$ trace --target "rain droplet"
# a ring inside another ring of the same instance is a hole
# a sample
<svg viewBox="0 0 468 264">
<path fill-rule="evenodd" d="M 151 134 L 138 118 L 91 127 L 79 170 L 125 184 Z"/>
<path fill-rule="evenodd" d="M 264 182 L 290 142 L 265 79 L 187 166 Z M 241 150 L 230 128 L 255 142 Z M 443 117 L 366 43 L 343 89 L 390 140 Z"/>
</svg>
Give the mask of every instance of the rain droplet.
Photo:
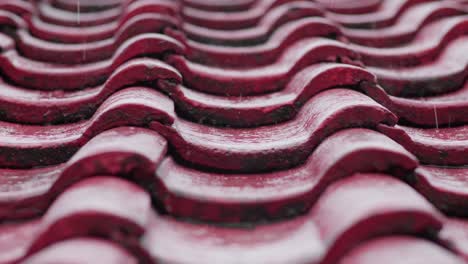
<svg viewBox="0 0 468 264">
<path fill-rule="evenodd" d="M 80 0 L 78 0 L 77 3 L 77 24 L 80 25 Z"/>
</svg>

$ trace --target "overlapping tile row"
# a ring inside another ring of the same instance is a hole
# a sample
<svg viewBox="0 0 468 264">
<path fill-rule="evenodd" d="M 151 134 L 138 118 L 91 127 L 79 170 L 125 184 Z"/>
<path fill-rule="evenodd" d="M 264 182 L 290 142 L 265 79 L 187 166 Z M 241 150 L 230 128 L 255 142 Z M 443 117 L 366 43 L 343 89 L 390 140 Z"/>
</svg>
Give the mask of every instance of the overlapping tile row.
<svg viewBox="0 0 468 264">
<path fill-rule="evenodd" d="M 293 263 L 371 263 L 398 259 L 421 260 L 430 263 L 463 263 L 468 260 L 465 176 L 464 96 L 466 73 L 465 36 L 468 7 L 465 1 L 393 0 L 339 1 L 258 0 L 222 1 L 183 0 L 179 1 L 109 0 L 96 2 L 83 0 L 5 1 L 0 2 L 1 35 L 0 144 L 0 263 Z"/>
<path fill-rule="evenodd" d="M 468 49 L 466 35 L 467 1 L 388 1 L 388 5 L 395 4 L 395 11 L 391 17 L 387 17 L 388 23 L 380 24 L 383 20 L 379 10 L 367 11 L 364 16 L 346 15 L 346 21 L 335 20 L 341 23 L 352 48 L 359 53 L 368 70 L 377 75 L 380 87 L 364 87 L 365 93 L 389 109 L 399 117 L 399 125 L 392 127 L 380 124 L 378 130 L 396 141 L 417 157 L 421 164 L 407 181 L 421 194 L 449 217 L 440 235 L 441 239 L 452 243 L 451 248 L 466 258 L 466 218 L 466 187 L 465 166 L 468 162 L 464 157 L 466 152 L 465 135 L 465 125 L 467 121 L 463 114 L 466 110 L 464 93 L 466 89 L 467 65 L 466 57 L 463 53 Z M 364 17 L 373 18 L 375 22 L 370 29 L 365 24 L 349 23 L 355 20 L 360 20 Z M 365 262 L 365 258 L 358 257 L 359 261 Z M 362 253 L 367 259 L 370 253 Z M 399 8 L 397 2 L 401 2 Z"/>
<path fill-rule="evenodd" d="M 466 1 L 425 1 L 413 5 L 394 14 L 395 20 L 391 25 L 376 29 L 354 28 L 347 24 L 345 30 L 355 50 L 361 53 L 362 59 L 368 70 L 376 74 L 383 89 L 365 88 L 367 94 L 399 116 L 399 125 L 392 127 L 383 125 L 378 128 L 381 132 L 394 139 L 416 156 L 423 165 L 417 169 L 413 180 L 414 186 L 441 210 L 452 215 L 466 216 L 464 202 L 466 195 L 462 187 L 465 181 L 463 167 L 468 163 L 465 157 L 466 139 L 465 97 L 467 69 L 466 55 L 462 54 L 468 49 L 466 36 L 467 30 Z M 379 53 L 383 55 L 381 60 L 372 59 L 369 55 Z"/>
</svg>

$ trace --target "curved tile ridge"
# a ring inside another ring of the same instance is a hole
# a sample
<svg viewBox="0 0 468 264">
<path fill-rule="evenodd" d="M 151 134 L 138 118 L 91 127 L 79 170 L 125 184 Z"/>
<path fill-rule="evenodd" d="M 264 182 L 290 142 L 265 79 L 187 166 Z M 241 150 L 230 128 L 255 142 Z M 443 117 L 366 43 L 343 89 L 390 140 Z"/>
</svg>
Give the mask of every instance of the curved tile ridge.
<svg viewBox="0 0 468 264">
<path fill-rule="evenodd" d="M 375 48 L 351 44 L 350 47 L 361 55 L 361 60 L 368 66 L 376 66 L 384 68 L 397 68 L 414 66 L 424 64 L 431 62 L 439 56 L 441 52 L 454 40 L 467 34 L 468 26 L 468 16 L 458 16 L 449 18 L 441 19 L 426 26 L 417 34 L 413 41 L 403 46 L 387 48 Z"/>
<path fill-rule="evenodd" d="M 200 27 L 222 30 L 230 30 L 241 29 L 255 26 L 264 14 L 274 12 L 275 7 L 292 3 L 298 0 L 265 0 L 263 1 L 257 1 L 248 9 L 242 12 L 222 11 L 211 10 L 189 7 L 183 8 L 183 17 L 185 21 Z M 358 5 L 343 7 L 335 7 L 322 1 L 317 6 L 321 8 L 323 6 L 327 8 L 327 10 L 334 12 L 344 12 L 357 11 L 362 12 L 368 10 L 370 6 L 364 7 L 367 4 L 360 1 Z M 368 0 L 375 3 L 380 0 Z"/>
<path fill-rule="evenodd" d="M 368 30 L 370 29 L 343 29 L 344 33 L 351 42 L 366 46 L 379 47 L 398 46 L 410 41 L 424 25 L 443 18 L 453 16 L 467 14 L 468 12 L 468 8 L 459 4 L 451 2 L 427 2 L 410 8 L 397 20 L 395 24 L 389 27 L 378 29 Z"/>
<path fill-rule="evenodd" d="M 321 4 L 328 10 L 335 13 L 348 14 L 356 14 L 369 13 L 377 10 L 382 4 L 383 0 L 362 0 L 358 1 L 338 0 L 340 1 L 332 0 L 317 0 L 317 2 Z"/>
<path fill-rule="evenodd" d="M 211 30 L 186 24 L 182 27 L 182 30 L 188 39 L 214 46 L 245 46 L 258 45 L 263 43 L 276 34 L 281 34 L 280 31 L 292 27 L 302 27 L 309 23 L 318 22 L 334 25 L 330 20 L 319 17 L 308 17 L 298 19 L 279 25 L 274 26 L 261 24 L 261 26 L 247 29 L 230 31 L 216 30 Z"/>
<path fill-rule="evenodd" d="M 42 90 L 75 90 L 104 83 L 109 77 L 120 65 L 133 58 L 150 55 L 164 57 L 170 54 L 180 54 L 184 52 L 183 46 L 178 42 L 172 38 L 160 35 L 145 35 L 131 39 L 118 48 L 110 59 L 105 60 L 82 65 L 67 65 L 34 61 L 21 55 L 15 50 L 9 50 L 0 55 L 0 66 L 2 73 L 15 83 L 26 88 Z M 87 79 L 82 77 L 87 75 Z"/>
<path fill-rule="evenodd" d="M 376 48 L 352 44 L 347 45 L 361 55 L 363 62 L 369 66 L 377 66 L 386 68 L 405 67 L 426 63 L 434 60 L 447 45 L 455 39 L 466 34 L 467 28 L 467 16 L 458 16 L 438 20 L 423 27 L 411 42 L 403 46 L 398 47 L 380 48 Z M 341 34 L 334 24 L 322 20 L 320 27 L 310 25 L 309 28 L 299 20 L 294 23 L 289 23 L 285 25 L 283 29 L 275 31 L 267 41 L 263 44 L 245 47 L 223 47 L 200 43 L 178 37 L 174 34 L 170 34 L 188 45 L 188 58 L 207 64 L 222 64 L 227 63 L 226 66 L 242 66 L 242 63 L 263 65 L 264 60 L 272 60 L 274 52 L 278 53 L 287 45 L 298 39 L 310 34 L 321 27 L 330 31 L 325 34 L 321 32 L 320 36 L 326 37 L 341 36 Z M 260 56 L 261 54 L 262 58 L 254 60 L 247 60 L 246 56 Z M 229 60 L 233 56 L 233 63 Z"/>
<path fill-rule="evenodd" d="M 29 2 L 25 1 L 9 0 L 2 0 L 0 4 L 0 10 L 7 11 L 14 13 L 20 16 L 27 15 L 34 13 L 34 5 Z"/>
<path fill-rule="evenodd" d="M 2 138 L 3 143 L 2 152 L 5 156 L 2 160 L 2 166 L 34 166 L 30 161 L 39 162 L 34 157 L 38 155 L 55 158 L 51 160 L 42 158 L 39 165 L 53 164 L 57 157 L 69 157 L 80 145 L 87 141 L 85 135 L 94 135 L 104 129 L 120 125 L 143 125 L 152 120 L 158 120 L 168 125 L 174 117 L 172 101 L 155 91 L 143 88 L 132 88 L 118 92 L 105 101 L 90 120 L 72 124 L 50 126 L 46 127 L 21 125 L 3 122 L 2 125 L 5 129 Z M 332 131 L 323 127 L 318 118 L 315 122 L 310 119 L 314 116 L 321 118 L 331 118 L 327 125 L 338 129 L 342 127 L 362 125 L 374 126 L 380 122 L 395 124 L 395 116 L 369 98 L 357 92 L 349 90 L 332 90 L 324 93 L 316 99 L 311 99 L 294 120 L 277 126 L 245 130 L 257 132 L 269 142 L 277 142 L 281 140 L 275 140 L 268 131 L 287 129 L 296 133 L 298 141 L 292 149 L 288 148 L 289 140 L 279 144 L 290 151 L 298 151 L 307 144 L 315 145 L 315 142 Z M 218 148 L 206 143 L 202 134 L 206 132 L 215 131 L 220 135 L 231 138 L 232 144 L 237 144 L 232 139 L 243 130 L 237 129 L 212 128 L 187 122 L 179 119 L 171 128 L 155 125 L 181 149 L 201 148 L 216 156 L 212 150 Z M 240 156 L 241 160 L 246 159 L 247 168 L 249 156 L 255 156 L 259 153 L 242 147 L 231 154 Z M 313 132 L 304 131 L 301 127 L 303 121 L 314 128 Z M 333 104 L 337 107 L 331 108 L 326 104 L 331 100 L 340 100 L 341 104 Z M 126 113 L 122 119 L 116 121 L 113 116 Z M 274 157 L 280 158 L 281 154 L 278 148 L 278 152 L 269 153 Z M 335 123 L 331 120 L 341 120 L 345 115 L 347 119 L 346 122 Z M 183 156 L 190 157 L 187 151 L 183 151 Z M 299 139 L 308 134 L 309 139 Z M 195 138 L 190 135 L 196 131 L 202 132 L 194 134 Z M 211 140 L 213 145 L 216 141 L 216 137 Z M 146 112 L 136 111 L 144 108 Z M 370 111 L 366 116 L 363 111 Z M 10 153 L 15 153 L 13 160 Z M 322 98 L 324 103 L 318 103 Z M 270 147 L 265 145 L 261 149 Z M 232 165 L 238 163 L 237 159 Z M 248 136 L 244 140 L 249 141 Z M 201 143 L 195 143 L 200 139 Z M 227 150 L 226 154 L 232 152 Z"/>
<path fill-rule="evenodd" d="M 103 175 L 125 177 L 151 190 L 154 182 L 154 172 L 166 154 L 167 148 L 167 142 L 157 133 L 147 129 L 132 127 L 118 127 L 101 133 L 93 138 L 79 149 L 66 163 L 47 167 L 24 170 L 0 169 L 0 219 L 5 220 L 30 218 L 41 214 L 46 211 L 52 201 L 64 191 L 70 185 L 81 180 L 97 175 Z"/>
<path fill-rule="evenodd" d="M 239 0 L 235 1 L 227 0 L 181 0 L 180 2 L 185 6 L 197 9 L 209 11 L 220 11 L 229 12 L 244 11 L 249 9 L 253 6 L 259 1 L 255 0 Z"/>
<path fill-rule="evenodd" d="M 468 156 L 466 155 L 468 140 L 467 126 L 463 126 L 438 128 L 417 128 L 402 126 L 398 125 L 394 127 L 390 127 L 385 125 L 379 125 L 378 129 L 382 132 L 401 144 L 412 153 L 417 156 L 422 163 L 446 166 L 444 165 L 463 165 L 468 164 Z"/>
<path fill-rule="evenodd" d="M 186 57 L 191 61 L 202 64 L 222 67 L 235 68 L 248 68 L 265 66 L 272 63 L 279 58 L 284 51 L 290 46 L 299 41 L 311 37 L 322 37 L 332 39 L 340 39 L 340 37 L 335 37 L 341 34 L 338 28 L 334 25 L 323 20 L 319 20 L 315 21 L 311 19 L 308 23 L 291 23 L 286 25 L 276 32 L 264 43 L 252 46 L 238 47 L 227 47 L 211 45 L 184 39 L 177 36 L 178 33 L 167 31 L 168 35 L 177 38 L 187 45 L 187 52 Z"/>
<path fill-rule="evenodd" d="M 142 240 L 143 245 L 155 261 L 182 263 L 196 263 L 217 260 L 221 263 L 283 263 L 288 262 L 311 263 L 333 263 L 349 250 L 347 246 L 351 246 L 374 237 L 397 233 L 408 234 L 430 234 L 441 228 L 441 216 L 431 205 L 412 189 L 402 182 L 385 175 L 365 174 L 342 179 L 331 185 L 322 196 L 309 214 L 280 222 L 256 226 L 248 229 L 242 228 L 231 228 L 177 221 L 168 217 L 157 217 L 151 221 Z M 362 197 L 372 197 L 373 199 L 362 199 Z M 175 254 L 182 251 L 186 254 Z"/>
<path fill-rule="evenodd" d="M 395 23 L 398 18 L 404 13 L 404 11 L 413 6 L 421 3 L 435 1 L 433 0 L 384 0 L 380 6 L 378 10 L 371 12 L 363 14 L 327 14 L 326 17 L 341 24 L 345 27 L 358 28 L 379 28 L 386 27 L 390 26 Z"/>
<path fill-rule="evenodd" d="M 19 30 L 16 35 L 16 47 L 21 55 L 32 60 L 52 63 L 65 64 L 79 64 L 96 62 L 108 59 L 113 57 L 115 53 L 119 53 L 123 49 L 128 46 L 137 45 L 134 43 L 139 43 L 143 49 L 156 49 L 159 47 L 153 43 L 157 38 L 162 42 L 174 42 L 177 50 L 184 50 L 181 47 L 182 45 L 166 35 L 155 33 L 146 33 L 135 30 L 128 30 L 124 29 L 116 33 L 115 37 L 104 40 L 95 42 L 72 44 L 65 44 L 46 41 L 39 39 L 33 36 L 28 32 L 23 30 Z"/>
<path fill-rule="evenodd" d="M 340 129 L 359 126 L 373 127 L 380 123 L 395 124 L 396 118 L 392 113 L 368 97 L 358 92 L 345 89 L 331 89 L 317 94 L 306 103 L 298 114 L 293 120 L 282 123 L 276 125 L 242 129 L 210 127 L 177 119 L 172 126 L 167 126 L 154 122 L 150 126 L 160 133 L 173 145 L 178 156 L 191 163 L 212 168 L 241 172 L 254 172 L 291 167 L 304 162 L 315 147 L 327 136 Z"/>
<path fill-rule="evenodd" d="M 121 28 L 113 37 L 105 40 L 90 43 L 68 44 L 56 43 L 39 39 L 30 35 L 27 31 L 21 30 L 17 33 L 19 39 L 18 46 L 21 52 L 32 58 L 36 58 L 39 60 L 57 60 L 60 62 L 70 63 L 67 61 L 76 62 L 87 62 L 97 60 L 96 57 L 102 59 L 106 58 L 111 55 L 108 53 L 114 48 L 122 43 L 125 39 L 135 35 L 134 31 L 127 32 L 126 28 Z M 304 37 L 303 33 L 309 36 L 320 35 L 333 37 L 339 33 L 339 29 L 335 25 L 324 19 L 309 18 L 309 19 L 298 21 L 301 23 L 288 23 L 281 28 L 281 30 L 276 30 L 271 37 L 270 42 L 278 42 L 283 41 L 283 49 L 291 42 L 300 38 Z M 64 54 L 65 58 L 49 58 L 49 56 L 59 52 Z M 207 46 L 189 40 L 192 45 L 198 45 Z M 212 46 L 208 45 L 208 49 L 214 49 L 223 47 Z M 208 55 L 203 56 L 206 60 L 210 60 Z M 196 52 L 196 46 L 193 48 Z M 295 4 L 301 6 L 297 3 Z"/>
<path fill-rule="evenodd" d="M 363 82 L 375 83 L 375 77 L 370 73 L 359 67 L 341 64 L 315 64 L 304 69 L 295 75 L 283 90 L 272 94 L 239 98 L 235 97 L 215 96 L 194 91 L 178 84 L 181 78 L 180 74 L 171 67 L 157 60 L 143 59 L 135 59 L 121 65 L 102 86 L 78 91 L 67 92 L 47 91 L 36 91 L 10 85 L 0 80 L 0 114 L 0 119 L 16 123 L 39 124 L 53 124 L 75 122 L 79 120 L 88 118 L 94 113 L 101 103 L 113 93 L 123 88 L 144 82 L 163 91 L 171 97 L 177 107 L 177 111 L 180 116 L 197 122 L 218 125 L 228 125 L 234 127 L 250 127 L 262 125 L 279 123 L 293 118 L 304 104 L 314 95 L 323 90 L 340 86 L 361 89 Z"/>
<path fill-rule="evenodd" d="M 216 125 L 224 125 L 232 127 L 253 127 L 262 125 L 275 124 L 294 118 L 306 102 L 313 96 L 323 90 L 338 87 L 348 87 L 360 90 L 363 82 L 375 83 L 375 77 L 363 68 L 343 64 L 319 63 L 307 67 L 296 74 L 281 91 L 264 95 L 235 97 L 216 96 L 195 91 L 186 87 L 161 80 L 157 85 L 173 99 L 177 107 L 177 113 L 185 118 L 201 123 Z"/>
<path fill-rule="evenodd" d="M 45 248 L 38 252 L 26 258 L 22 263 L 27 264 L 39 264 L 62 263 L 72 263 L 91 264 L 97 262 L 103 264 L 113 264 L 120 263 L 137 264 L 138 262 L 136 258 L 129 254 L 126 250 L 116 243 L 113 243 L 102 239 L 92 238 L 75 238 L 54 244 Z"/>
<path fill-rule="evenodd" d="M 137 28 L 142 32 L 159 32 L 168 27 L 178 27 L 178 20 L 172 16 L 149 13 L 144 13 L 129 17 L 126 21 L 122 20 L 122 23 L 116 22 L 89 27 L 75 27 L 61 26 L 44 22 L 37 17 L 27 17 L 26 22 L 28 26 L 28 30 L 34 35 L 39 38 L 53 42 L 68 43 L 82 43 L 102 40 L 107 38 L 111 38 L 119 28 Z"/>
<path fill-rule="evenodd" d="M 443 93 L 447 93 L 461 88 L 463 85 L 467 76 L 468 62 L 468 57 L 464 55 L 468 47 L 468 36 L 464 36 L 451 42 L 444 50 L 435 61 L 429 63 L 407 68 L 385 68 L 367 67 L 366 69 L 373 73 L 377 76 L 379 84 L 384 88 L 387 93 L 395 96 L 410 97 L 435 95 Z"/>
<path fill-rule="evenodd" d="M 227 31 L 237 30 L 258 27 L 264 25 L 270 25 L 270 27 L 276 27 L 288 21 L 308 16 L 323 16 L 324 12 L 317 4 L 300 0 L 265 0 L 258 1 L 256 6 L 246 11 L 240 12 L 219 12 L 205 11 L 188 7 L 182 9 L 181 15 L 184 22 L 202 28 Z"/>
<path fill-rule="evenodd" d="M 5 224 L 0 227 L 0 254 L 0 262 L 5 263 L 14 263 L 55 243 L 77 237 L 96 236 L 106 238 L 131 247 L 144 233 L 151 214 L 151 201 L 149 195 L 137 186 L 121 179 L 101 176 L 84 180 L 70 187 L 56 199 L 48 210 L 41 218 L 13 224 Z"/>
<path fill-rule="evenodd" d="M 26 168 L 34 166 L 43 166 L 61 163 L 67 160 L 83 145 L 91 138 L 103 131 L 118 126 L 144 126 L 154 121 L 166 124 L 171 124 L 175 118 L 172 101 L 157 91 L 141 87 L 133 87 L 115 93 L 104 102 L 90 119 L 70 124 L 47 126 L 25 125 L 4 122 L 0 122 L 2 129 L 0 133 L 0 167 L 19 168 Z"/>
<path fill-rule="evenodd" d="M 175 28 L 179 27 L 179 23 L 177 19 L 171 16 L 159 14 L 147 13 L 139 14 L 132 17 L 120 24 L 118 22 L 89 27 L 73 27 L 61 26 L 47 23 L 34 16 L 35 17 L 26 17 L 23 25 L 20 26 L 19 29 L 29 30 L 32 34 L 38 38 L 52 42 L 67 43 L 82 43 L 102 40 L 107 38 L 111 38 L 117 31 L 126 30 L 137 30 L 140 32 L 160 32 L 166 28 L 171 27 Z"/>
<path fill-rule="evenodd" d="M 179 217 L 204 221 L 223 222 L 244 222 L 261 221 L 300 214 L 308 211 L 328 185 L 332 182 L 356 172 L 388 172 L 399 176 L 403 176 L 412 171 L 418 166 L 418 161 L 400 145 L 381 134 L 371 130 L 361 129 L 348 129 L 337 132 L 325 139 L 302 165 L 288 170 L 256 174 L 227 174 L 204 172 L 178 164 L 171 158 L 167 158 L 158 168 L 156 172 L 157 180 L 156 184 L 158 197 L 169 214 Z"/>
<path fill-rule="evenodd" d="M 255 0 L 239 0 L 234 2 L 230 1 L 224 1 L 220 0 L 212 1 L 186 0 L 182 0 L 183 5 L 195 9 L 206 11 L 228 12 L 245 11 L 250 9 L 257 5 L 259 1 Z M 319 0 L 317 2 L 324 6 L 329 10 L 333 12 L 340 13 L 367 13 L 376 10 L 380 5 L 381 0 L 362 0 L 358 2 L 354 1 L 347 1 L 339 3 L 335 1 L 331 3 L 327 0 Z"/>
<path fill-rule="evenodd" d="M 27 22 L 21 16 L 9 11 L 3 10 L 0 9 L 0 20 L 1 24 L 5 27 L 9 27 L 19 29 L 23 29 L 28 27 Z"/>
<path fill-rule="evenodd" d="M 444 226 L 439 235 L 440 240 L 442 240 L 448 247 L 454 251 L 459 255 L 466 261 L 468 261 L 468 223 L 466 219 L 456 218 L 449 218 L 444 221 Z"/>
<path fill-rule="evenodd" d="M 141 0 L 137 1 L 132 1 L 129 3 L 124 7 L 118 7 L 102 11 L 86 13 L 80 13 L 77 19 L 77 12 L 73 12 L 60 9 L 51 5 L 50 1 L 43 1 L 38 3 L 37 8 L 37 14 L 41 20 L 47 23 L 64 26 L 81 27 L 87 27 L 110 23 L 116 21 L 124 21 L 138 14 L 145 13 L 157 13 L 172 16 L 176 16 L 179 12 L 180 6 L 176 1 L 160 0 Z"/>
<path fill-rule="evenodd" d="M 160 61 L 152 59 L 143 58 L 141 59 L 134 59 L 122 64 L 109 77 L 103 85 L 78 91 L 44 91 L 27 89 L 9 84 L 0 78 L 0 119 L 6 121 L 15 123 L 36 124 L 55 124 L 75 122 L 80 120 L 89 118 L 103 102 L 107 98 L 117 91 L 142 82 L 148 82 L 162 80 L 168 83 L 180 83 L 182 78 L 180 74 L 172 67 Z M 154 43 L 157 43 L 158 38 L 156 38 Z"/>
<path fill-rule="evenodd" d="M 15 40 L 9 36 L 5 34 L 0 32 L 0 53 L 2 53 L 8 50 L 11 50 L 15 48 Z M 0 17 L 0 21 L 1 23 L 1 19 Z"/>
<path fill-rule="evenodd" d="M 404 262 L 409 264 L 424 263 L 433 263 L 460 264 L 464 263 L 464 261 L 448 250 L 432 242 L 419 238 L 414 238 L 406 236 L 390 236 L 383 238 L 375 239 L 358 246 L 340 260 L 339 264 L 367 264 L 380 263 L 385 264 L 394 263 L 396 259 L 405 260 Z"/>
<path fill-rule="evenodd" d="M 17 29 L 16 31 L 8 32 L 17 42 L 17 46 L 21 53 L 27 54 L 34 58 L 37 56 L 43 60 L 45 55 L 42 53 L 52 52 L 75 53 L 81 49 L 79 55 L 83 59 L 73 58 L 80 61 L 89 62 L 111 57 L 116 48 L 126 40 L 132 37 L 149 32 L 161 32 L 170 27 L 176 27 L 176 22 L 172 17 L 155 14 L 143 14 L 135 16 L 124 25 L 114 32 L 111 38 L 101 40 L 88 43 L 60 43 L 44 40 L 32 35 L 28 30 L 26 22 L 20 17 L 10 12 L 0 10 L 0 22 L 6 26 Z M 88 55 L 89 59 L 85 58 L 88 56 L 84 53 L 86 49 L 101 49 L 112 47 L 114 44 L 114 49 L 110 55 L 108 50 L 101 56 L 92 52 Z M 65 59 L 54 59 L 61 63 L 68 63 L 64 62 L 70 55 L 64 53 Z M 40 54 L 35 54 L 36 50 Z M 52 62 L 55 60 L 49 58 Z"/>
<path fill-rule="evenodd" d="M 442 217 L 434 207 L 408 185 L 394 178 L 379 174 L 358 174 L 338 181 L 327 188 L 310 212 L 311 217 L 317 225 L 322 239 L 328 250 L 322 259 L 322 263 L 334 263 L 356 244 L 375 237 L 393 234 L 432 235 L 442 227 Z"/>
<path fill-rule="evenodd" d="M 468 169 L 464 167 L 447 167 L 425 166 L 420 166 L 415 172 L 413 186 L 437 207 L 442 211 L 448 214 L 463 216 L 467 216 L 468 202 L 468 193 L 467 189 L 468 183 Z"/>
<path fill-rule="evenodd" d="M 109 9 L 121 6 L 126 4 L 124 3 L 130 3 L 136 0 L 102 0 L 98 3 L 93 0 L 80 0 L 79 3 L 73 0 L 72 1 L 68 0 L 51 0 L 53 5 L 60 9 L 76 12 L 80 9 L 80 12 L 92 12 Z"/>
<path fill-rule="evenodd" d="M 398 116 L 401 123 L 427 127 L 449 126 L 468 123 L 468 117 L 465 115 L 468 108 L 468 82 L 466 82 L 461 89 L 446 94 L 419 98 L 401 98 L 389 95 L 380 87 L 373 85 L 362 84 L 362 88 L 365 92 L 369 96 L 386 107 Z"/>
<path fill-rule="evenodd" d="M 190 264 L 215 262 L 228 264 L 241 263 L 269 263 L 273 264 L 290 263 L 315 263 L 323 253 L 324 248 L 319 238 L 318 230 L 312 220 L 305 217 L 257 226 L 250 228 L 232 228 L 206 224 L 198 224 L 185 221 L 177 221 L 170 217 L 154 216 L 150 221 L 147 231 L 142 239 L 142 244 L 151 256 L 155 262 L 178 263 Z"/>
<path fill-rule="evenodd" d="M 44 0 L 42 1 L 37 1 L 36 6 L 36 15 L 43 21 L 50 24 L 54 24 L 64 26 L 82 27 L 95 26 L 102 24 L 107 24 L 119 19 L 122 13 L 125 12 L 125 8 L 117 7 L 99 11 L 91 12 L 80 12 L 78 17 L 78 12 L 62 9 L 58 7 L 53 5 L 53 1 L 49 0 Z M 165 13 L 164 10 L 160 10 L 161 13 Z"/>
<path fill-rule="evenodd" d="M 311 18 L 306 21 L 302 21 L 287 23 L 271 34 L 271 35 L 265 43 L 251 46 L 237 47 L 230 46 L 226 47 L 206 44 L 188 39 L 179 32 L 170 29 L 166 30 L 167 34 L 177 39 L 186 45 L 187 49 L 186 57 L 191 61 L 207 65 L 243 68 L 263 66 L 272 63 L 290 46 L 302 39 L 313 37 L 321 37 L 340 40 L 342 38 L 340 29 L 334 24 L 322 19 L 317 19 Z M 253 56 L 256 60 L 251 60 Z"/>
<path fill-rule="evenodd" d="M 184 84 L 188 87 L 192 89 L 208 93 L 220 95 L 245 96 L 269 93 L 283 89 L 287 82 L 298 72 L 304 68 L 315 63 L 326 62 L 339 62 L 352 63 L 359 57 L 344 44 L 337 41 L 325 39 L 316 38 L 314 39 L 305 39 L 295 43 L 282 53 L 280 57 L 273 63 L 268 65 L 246 69 L 226 69 L 204 65 L 189 61 L 185 57 L 176 55 L 168 57 L 166 61 L 179 71 L 184 78 Z"/>
</svg>

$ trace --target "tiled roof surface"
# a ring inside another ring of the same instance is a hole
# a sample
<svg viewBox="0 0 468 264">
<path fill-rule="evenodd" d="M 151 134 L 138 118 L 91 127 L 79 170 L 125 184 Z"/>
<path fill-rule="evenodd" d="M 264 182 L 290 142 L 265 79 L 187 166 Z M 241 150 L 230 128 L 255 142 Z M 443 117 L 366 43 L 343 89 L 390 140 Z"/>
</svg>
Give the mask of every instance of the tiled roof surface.
<svg viewBox="0 0 468 264">
<path fill-rule="evenodd" d="M 443 264 L 468 263 L 468 1 L 464 0 L 177 0 L 0 0 L 0 263 L 68 264 L 89 263 L 206 263 L 241 264 L 260 263 L 359 264 L 376 263 Z"/>
</svg>

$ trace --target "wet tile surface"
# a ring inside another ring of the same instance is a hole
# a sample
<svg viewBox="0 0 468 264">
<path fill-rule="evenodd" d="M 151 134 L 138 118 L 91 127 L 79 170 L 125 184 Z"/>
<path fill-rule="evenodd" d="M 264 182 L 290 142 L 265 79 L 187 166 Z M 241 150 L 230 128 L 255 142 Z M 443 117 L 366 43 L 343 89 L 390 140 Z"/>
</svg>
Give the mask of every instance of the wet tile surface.
<svg viewBox="0 0 468 264">
<path fill-rule="evenodd" d="M 398 263 L 466 263 L 468 259 L 468 85 L 468 2 L 464 0 L 315 0 L 107 0 L 103 1 L 47 0 L 24 1 L 0 0 L 0 263 L 313 263 L 317 264 Z"/>
</svg>

